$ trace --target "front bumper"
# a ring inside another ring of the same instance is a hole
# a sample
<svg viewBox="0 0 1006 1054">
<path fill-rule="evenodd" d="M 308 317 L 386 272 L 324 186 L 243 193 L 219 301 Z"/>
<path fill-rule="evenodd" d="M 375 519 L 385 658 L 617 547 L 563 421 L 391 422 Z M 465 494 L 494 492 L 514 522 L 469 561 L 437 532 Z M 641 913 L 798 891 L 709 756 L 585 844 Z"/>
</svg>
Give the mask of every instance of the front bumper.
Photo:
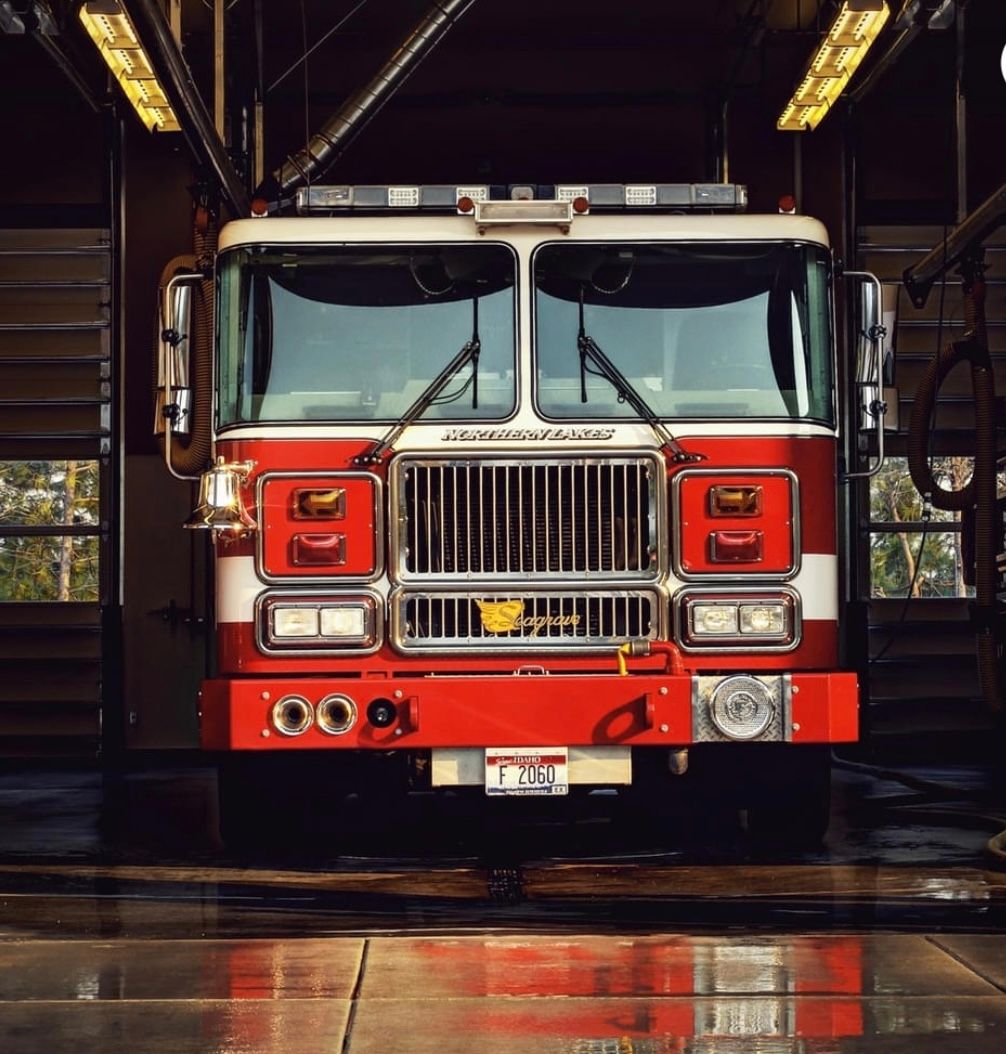
<svg viewBox="0 0 1006 1054">
<path fill-rule="evenodd" d="M 664 673 L 641 673 L 629 675 L 511 675 L 372 678 L 287 677 L 221 678 L 204 681 L 200 695 L 202 747 L 207 750 L 396 749 L 418 750 L 439 747 L 466 747 L 571 745 L 681 746 L 720 739 L 704 718 L 697 677 Z M 854 742 L 858 737 L 858 686 L 854 673 L 826 672 L 786 674 L 786 705 L 772 731 L 754 740 L 799 743 Z M 298 737 L 278 734 L 269 721 L 273 705 L 287 694 L 299 695 L 314 705 L 334 692 L 354 701 L 359 719 L 344 735 L 328 735 L 315 724 Z M 376 700 L 387 700 L 395 709 L 395 720 L 385 728 L 369 724 L 366 709 Z"/>
</svg>

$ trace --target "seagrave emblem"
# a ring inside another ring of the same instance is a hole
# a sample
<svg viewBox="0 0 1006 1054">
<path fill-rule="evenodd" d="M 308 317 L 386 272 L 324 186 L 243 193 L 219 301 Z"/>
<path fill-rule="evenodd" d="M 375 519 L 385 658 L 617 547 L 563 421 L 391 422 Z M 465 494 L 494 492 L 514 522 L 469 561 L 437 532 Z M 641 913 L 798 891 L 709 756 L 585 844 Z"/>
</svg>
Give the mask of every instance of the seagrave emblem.
<svg viewBox="0 0 1006 1054">
<path fill-rule="evenodd" d="M 507 633 L 519 628 L 518 622 L 523 613 L 523 600 L 511 600 L 500 602 L 489 602 L 475 599 L 475 603 L 479 608 L 482 625 L 487 632 L 494 633 Z"/>
<path fill-rule="evenodd" d="M 524 616 L 524 600 L 488 601 L 475 599 L 483 627 L 489 633 L 500 634 L 523 630 L 530 631 L 529 636 L 535 637 L 545 628 L 566 628 L 575 629 L 581 621 L 580 614 L 557 615 Z"/>
</svg>

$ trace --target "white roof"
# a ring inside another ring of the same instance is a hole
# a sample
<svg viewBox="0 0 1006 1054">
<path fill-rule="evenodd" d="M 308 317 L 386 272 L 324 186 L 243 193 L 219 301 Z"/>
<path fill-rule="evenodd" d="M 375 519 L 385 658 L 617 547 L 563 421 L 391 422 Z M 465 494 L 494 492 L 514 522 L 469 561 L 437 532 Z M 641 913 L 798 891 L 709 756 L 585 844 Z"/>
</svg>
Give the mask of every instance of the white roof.
<svg viewBox="0 0 1006 1054">
<path fill-rule="evenodd" d="M 226 224 L 218 236 L 221 250 L 243 245 L 310 244 L 365 242 L 503 241 L 515 244 L 563 240 L 692 241 L 795 241 L 830 246 L 825 225 L 808 216 L 780 214 L 670 214 L 658 211 L 596 214 L 574 217 L 568 234 L 563 235 L 555 225 L 520 223 L 490 228 L 480 236 L 472 216 L 417 214 L 320 216 L 242 219 Z"/>
</svg>

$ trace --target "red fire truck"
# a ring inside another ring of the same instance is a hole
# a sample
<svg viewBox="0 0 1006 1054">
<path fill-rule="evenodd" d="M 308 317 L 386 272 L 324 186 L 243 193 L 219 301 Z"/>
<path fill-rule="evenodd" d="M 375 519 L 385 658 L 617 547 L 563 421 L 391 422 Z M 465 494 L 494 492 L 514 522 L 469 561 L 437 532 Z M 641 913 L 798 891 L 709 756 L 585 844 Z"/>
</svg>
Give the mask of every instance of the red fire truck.
<svg viewBox="0 0 1006 1054">
<path fill-rule="evenodd" d="M 833 263 L 824 226 L 801 215 L 744 215 L 745 188 L 729 185 L 312 187 L 297 191 L 296 215 L 240 218 L 199 247 L 197 268 L 173 268 L 164 286 L 159 417 L 167 420 L 166 457 L 176 475 L 202 476 L 198 507 L 187 525 L 213 532 L 217 666 L 200 691 L 202 745 L 221 754 L 221 822 L 226 833 L 263 822 L 251 799 L 268 796 L 271 764 L 293 773 L 322 765 L 326 787 L 344 789 L 408 775 L 415 786 L 480 788 L 487 796 L 564 796 L 573 788 L 612 787 L 670 795 L 705 765 L 742 787 L 752 831 L 818 838 L 827 826 L 830 745 L 857 738 L 857 678 L 841 664 L 837 506 L 842 417 L 882 430 L 879 317 L 867 326 L 862 361 L 849 369 L 864 405 L 841 406 L 834 332 Z M 879 284 L 862 274 L 867 314 L 879 308 Z"/>
</svg>

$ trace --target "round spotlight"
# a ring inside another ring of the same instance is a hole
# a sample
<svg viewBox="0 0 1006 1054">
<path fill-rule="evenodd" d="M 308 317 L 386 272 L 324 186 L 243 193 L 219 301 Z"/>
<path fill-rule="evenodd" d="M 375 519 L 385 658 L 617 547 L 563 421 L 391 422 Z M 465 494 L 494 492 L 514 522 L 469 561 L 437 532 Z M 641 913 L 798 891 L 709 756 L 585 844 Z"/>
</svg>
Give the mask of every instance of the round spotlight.
<svg viewBox="0 0 1006 1054">
<path fill-rule="evenodd" d="M 343 694 L 332 694 L 322 699 L 317 706 L 316 717 L 318 726 L 321 731 L 331 735 L 341 735 L 351 730 L 357 721 L 357 708 L 353 700 Z"/>
<path fill-rule="evenodd" d="M 719 731 L 725 736 L 734 740 L 751 740 L 763 734 L 771 722 L 775 712 L 775 706 L 769 688 L 756 678 L 745 676 L 728 677 L 715 688 L 709 701 L 710 716 Z"/>
<path fill-rule="evenodd" d="M 314 711 L 310 703 L 303 696 L 289 695 L 281 698 L 273 705 L 271 712 L 271 720 L 274 727 L 280 734 L 288 736 L 299 736 L 308 730 L 314 722 Z"/>
</svg>

